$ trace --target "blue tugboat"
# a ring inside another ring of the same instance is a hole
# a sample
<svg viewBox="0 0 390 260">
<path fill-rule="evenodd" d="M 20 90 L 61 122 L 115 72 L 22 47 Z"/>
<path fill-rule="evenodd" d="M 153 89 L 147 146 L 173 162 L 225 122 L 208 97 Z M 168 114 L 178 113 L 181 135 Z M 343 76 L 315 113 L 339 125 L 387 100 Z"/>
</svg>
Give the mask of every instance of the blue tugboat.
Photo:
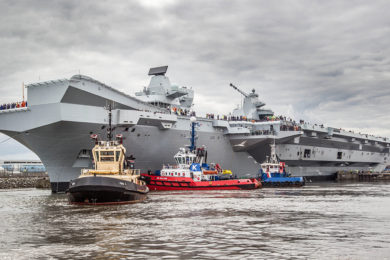
<svg viewBox="0 0 390 260">
<path fill-rule="evenodd" d="M 305 183 L 303 177 L 291 177 L 286 171 L 286 166 L 284 162 L 279 162 L 276 155 L 275 148 L 275 144 L 271 144 L 271 156 L 267 157 L 266 161 L 261 164 L 260 170 L 258 174 L 258 178 L 261 182 L 263 187 L 291 187 L 295 186 L 296 187 L 303 186 Z"/>
</svg>

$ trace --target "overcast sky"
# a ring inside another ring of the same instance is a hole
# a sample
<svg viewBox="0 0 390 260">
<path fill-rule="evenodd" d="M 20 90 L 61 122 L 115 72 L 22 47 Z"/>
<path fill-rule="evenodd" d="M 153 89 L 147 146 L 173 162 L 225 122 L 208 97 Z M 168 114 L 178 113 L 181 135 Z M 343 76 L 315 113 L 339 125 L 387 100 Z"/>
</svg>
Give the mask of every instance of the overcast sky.
<svg viewBox="0 0 390 260">
<path fill-rule="evenodd" d="M 228 86 L 230 81 L 248 93 L 254 87 L 264 102 L 277 113 L 311 122 L 383 136 L 390 137 L 390 1 L 267 1 L 199 1 L 122 1 L 0 1 L 0 103 L 21 100 L 22 82 L 29 83 L 70 77 L 80 72 L 127 93 L 132 94 L 149 83 L 148 70 L 152 66 L 169 65 L 168 74 L 172 83 L 194 88 L 195 92 L 195 109 L 200 115 L 208 112 L 227 114 L 241 102 L 240 94 Z M 19 158 L 35 158 L 30 152 L 5 136 L 0 134 L 0 159 Z"/>
</svg>

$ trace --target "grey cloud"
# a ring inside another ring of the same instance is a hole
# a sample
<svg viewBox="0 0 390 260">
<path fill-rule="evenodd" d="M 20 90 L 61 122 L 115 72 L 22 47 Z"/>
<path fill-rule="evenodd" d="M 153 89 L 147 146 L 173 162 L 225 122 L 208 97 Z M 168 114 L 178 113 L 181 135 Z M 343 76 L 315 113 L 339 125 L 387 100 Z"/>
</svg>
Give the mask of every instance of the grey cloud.
<svg viewBox="0 0 390 260">
<path fill-rule="evenodd" d="M 192 87 L 196 90 L 195 107 L 200 113 L 212 112 L 227 113 L 240 103 L 241 96 L 227 85 L 232 82 L 246 91 L 256 88 L 267 105 L 280 113 L 289 113 L 285 109 L 292 109 L 298 117 L 321 121 L 331 126 L 359 128 L 359 123 L 354 118 L 354 112 L 359 114 L 360 127 L 364 128 L 367 122 L 373 123 L 373 132 L 390 136 L 389 124 L 376 124 L 370 120 L 374 117 L 386 118 L 389 108 L 383 97 L 390 97 L 390 47 L 389 43 L 390 21 L 388 14 L 390 3 L 386 1 L 225 1 L 169 1 L 156 7 L 149 6 L 142 1 L 85 1 L 0 1 L 0 60 L 0 98 L 8 102 L 20 96 L 21 81 L 32 82 L 66 77 L 81 72 L 129 93 L 133 93 L 148 83 L 147 71 L 150 66 L 170 65 L 168 73 L 173 83 Z M 361 104 L 370 107 L 361 110 Z"/>
<path fill-rule="evenodd" d="M 344 70 L 342 69 L 338 69 L 329 71 L 324 71 L 320 73 L 319 72 L 319 76 L 330 77 L 335 77 L 340 76 L 344 74 Z"/>
</svg>

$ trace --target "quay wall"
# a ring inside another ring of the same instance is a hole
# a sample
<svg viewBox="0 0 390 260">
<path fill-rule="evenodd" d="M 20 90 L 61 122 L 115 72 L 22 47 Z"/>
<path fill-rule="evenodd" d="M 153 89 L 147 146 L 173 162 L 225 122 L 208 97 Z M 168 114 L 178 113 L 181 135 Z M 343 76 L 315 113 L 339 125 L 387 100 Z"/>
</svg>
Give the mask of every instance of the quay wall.
<svg viewBox="0 0 390 260">
<path fill-rule="evenodd" d="M 48 177 L 36 176 L 0 176 L 0 189 L 5 189 L 26 188 L 39 188 L 48 189 L 52 186 L 50 186 L 50 181 Z"/>
<path fill-rule="evenodd" d="M 388 172 L 370 172 L 350 171 L 338 171 L 336 175 L 336 180 L 340 182 L 348 181 L 353 182 L 358 181 L 356 182 L 361 182 L 382 181 L 390 181 L 390 173 Z"/>
</svg>

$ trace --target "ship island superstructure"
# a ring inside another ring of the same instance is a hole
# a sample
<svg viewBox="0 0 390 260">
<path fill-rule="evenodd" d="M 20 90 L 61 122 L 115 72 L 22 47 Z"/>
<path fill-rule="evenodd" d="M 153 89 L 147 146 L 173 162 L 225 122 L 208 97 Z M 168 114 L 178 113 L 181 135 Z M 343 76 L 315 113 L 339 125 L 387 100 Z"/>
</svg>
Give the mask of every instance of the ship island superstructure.
<svg viewBox="0 0 390 260">
<path fill-rule="evenodd" d="M 191 109 L 194 93 L 191 88 L 172 86 L 166 74 L 167 66 L 150 69 L 149 74 L 151 78 L 150 84 L 134 96 L 128 95 L 87 76 L 76 75 L 68 79 L 49 81 L 27 85 L 27 106 L 0 110 L 0 131 L 21 143 L 37 154 L 48 170 L 53 192 L 62 192 L 68 188 L 69 180 L 76 178 L 82 168 L 92 168 L 92 151 L 87 137 L 93 134 L 103 134 L 107 121 L 103 107 L 109 102 L 114 102 L 113 119 L 114 132 L 123 133 L 123 144 L 129 154 L 137 158 L 137 164 L 142 172 L 160 170 L 162 163 L 174 163 L 173 156 L 189 136 L 190 117 L 197 114 Z M 288 169 L 292 176 L 303 176 L 310 180 L 332 178 L 338 170 L 383 170 L 390 160 L 390 142 L 389 138 L 356 133 L 336 128 L 289 120 L 284 117 L 276 117 L 271 109 L 267 109 L 254 89 L 248 94 L 232 84 L 230 85 L 244 97 L 243 105 L 230 113 L 220 116 L 196 117 L 199 124 L 198 141 L 208 147 L 211 161 L 217 161 L 240 176 L 252 176 L 258 172 L 260 165 L 270 153 L 269 144 L 275 140 L 277 158 L 288 165 Z"/>
</svg>

